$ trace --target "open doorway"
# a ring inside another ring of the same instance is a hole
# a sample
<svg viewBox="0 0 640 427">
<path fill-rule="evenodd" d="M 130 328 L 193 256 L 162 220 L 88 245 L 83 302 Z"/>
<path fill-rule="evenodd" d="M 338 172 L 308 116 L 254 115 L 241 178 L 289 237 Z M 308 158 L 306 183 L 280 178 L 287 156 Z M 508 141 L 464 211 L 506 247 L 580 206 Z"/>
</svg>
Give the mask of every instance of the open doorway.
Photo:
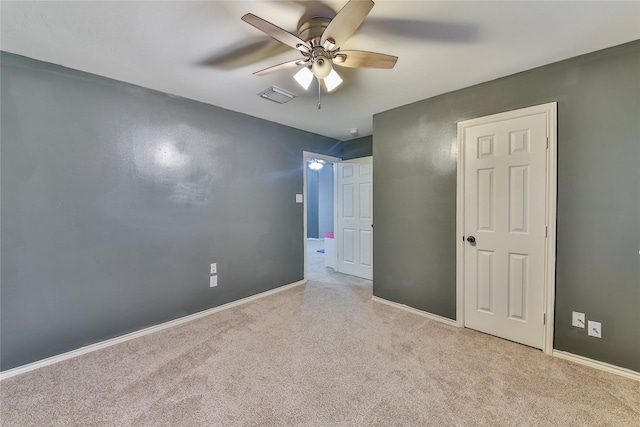
<svg viewBox="0 0 640 427">
<path fill-rule="evenodd" d="M 328 233 L 332 233 L 334 229 L 334 164 L 327 162 L 320 162 L 314 159 L 307 162 L 307 239 L 323 239 Z"/>
<path fill-rule="evenodd" d="M 304 151 L 303 156 L 304 171 L 303 175 L 304 225 L 304 277 L 307 281 L 311 270 L 323 269 L 327 266 L 335 269 L 335 263 L 336 259 L 333 233 L 336 220 L 336 194 L 335 189 L 336 169 L 335 165 L 342 160 L 335 157 Z"/>
<path fill-rule="evenodd" d="M 313 258 L 315 268 L 323 274 L 327 272 L 327 266 L 338 272 L 371 280 L 373 279 L 373 245 L 372 156 L 344 161 L 338 158 L 305 151 L 303 155 L 304 249 L 304 279 L 309 280 L 309 260 Z M 321 182 L 322 173 L 311 173 L 309 169 L 319 171 L 325 169 L 332 178 L 333 185 L 327 185 L 331 180 L 326 178 Z M 326 217 L 331 215 L 332 209 L 333 221 Z M 333 203 L 326 200 L 333 197 Z"/>
</svg>

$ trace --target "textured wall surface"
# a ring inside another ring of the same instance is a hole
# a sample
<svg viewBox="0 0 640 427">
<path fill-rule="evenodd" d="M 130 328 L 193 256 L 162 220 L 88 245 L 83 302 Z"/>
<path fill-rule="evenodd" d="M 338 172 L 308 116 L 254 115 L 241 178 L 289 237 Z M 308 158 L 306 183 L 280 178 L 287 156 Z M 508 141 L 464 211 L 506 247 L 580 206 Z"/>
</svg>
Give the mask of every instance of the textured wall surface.
<svg viewBox="0 0 640 427">
<path fill-rule="evenodd" d="M 333 231 L 334 209 L 333 164 L 326 164 L 322 169 L 318 170 L 307 169 L 307 238 L 324 238 L 328 231 Z"/>
<path fill-rule="evenodd" d="M 334 164 L 327 164 L 319 171 L 318 190 L 318 230 L 319 238 L 323 238 L 326 236 L 327 232 L 334 231 Z"/>
<path fill-rule="evenodd" d="M 295 204 L 295 194 L 303 191 L 302 150 L 339 155 L 342 147 L 337 141 L 185 99 L 2 52 L 1 61 L 1 222 L 1 369 L 4 370 L 219 305 L 303 279 L 303 204 Z M 219 287 L 209 289 L 209 262 L 218 262 Z"/>
<path fill-rule="evenodd" d="M 318 238 L 319 220 L 319 201 L 318 197 L 319 185 L 319 179 L 318 172 L 307 167 L 306 171 L 307 175 L 307 238 Z"/>
<path fill-rule="evenodd" d="M 459 121 L 554 101 L 558 101 L 558 186 L 555 348 L 640 371 L 640 138 L 640 41 L 631 43 L 571 59 L 401 107 L 374 116 L 374 215 L 376 219 L 374 261 L 374 295 L 452 319 L 456 317 L 455 231 L 456 227 L 456 125 Z M 588 319 L 603 322 L 603 339 L 588 338 L 585 330 L 571 327 L 572 310 L 586 313 Z"/>
<path fill-rule="evenodd" d="M 341 158 L 344 160 L 371 156 L 373 151 L 373 137 L 370 135 L 343 142 L 344 143 Z"/>
</svg>

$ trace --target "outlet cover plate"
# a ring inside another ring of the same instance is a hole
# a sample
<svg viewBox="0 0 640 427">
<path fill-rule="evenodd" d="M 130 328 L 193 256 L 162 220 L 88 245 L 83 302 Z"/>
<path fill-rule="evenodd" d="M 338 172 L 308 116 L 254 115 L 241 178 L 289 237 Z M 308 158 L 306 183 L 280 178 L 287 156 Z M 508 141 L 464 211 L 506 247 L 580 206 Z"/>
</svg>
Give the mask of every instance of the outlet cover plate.
<svg viewBox="0 0 640 427">
<path fill-rule="evenodd" d="M 590 336 L 598 338 L 602 338 L 602 326 L 600 322 L 590 321 L 588 321 L 588 336 Z"/>
<path fill-rule="evenodd" d="M 211 263 L 210 266 L 210 274 L 216 274 L 217 272 L 217 263 Z"/>
<path fill-rule="evenodd" d="M 219 277 L 216 275 L 214 276 L 210 276 L 210 287 L 216 287 L 218 283 L 217 278 Z"/>
<path fill-rule="evenodd" d="M 572 326 L 580 328 L 585 328 L 586 325 L 585 320 L 585 313 L 575 312 L 576 311 L 572 312 Z"/>
</svg>

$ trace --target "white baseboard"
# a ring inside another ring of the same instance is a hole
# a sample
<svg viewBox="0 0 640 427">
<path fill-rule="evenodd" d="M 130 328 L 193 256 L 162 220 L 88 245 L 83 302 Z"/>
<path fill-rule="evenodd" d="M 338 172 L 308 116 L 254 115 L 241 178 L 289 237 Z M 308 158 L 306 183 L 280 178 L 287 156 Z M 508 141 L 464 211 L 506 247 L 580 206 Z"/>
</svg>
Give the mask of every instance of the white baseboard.
<svg viewBox="0 0 640 427">
<path fill-rule="evenodd" d="M 640 381 L 640 373 L 632 370 L 612 365 L 608 363 L 595 360 L 588 358 L 563 351 L 557 350 L 553 350 L 552 355 L 559 358 L 604 371 L 615 374 L 638 381 Z"/>
<path fill-rule="evenodd" d="M 608 363 L 595 360 L 559 350 L 553 350 L 552 355 L 559 358 L 604 371 L 622 376 L 633 380 L 640 381 L 640 373 L 632 370 L 616 366 Z M 453 326 L 460 327 L 456 321 L 440 316 L 426 312 L 398 303 L 390 301 L 374 296 L 373 295 L 372 300 L 378 302 L 392 306 L 406 311 L 426 317 L 432 320 L 438 321 Z"/>
<path fill-rule="evenodd" d="M 430 319 L 452 326 L 459 327 L 456 321 L 451 319 L 430 313 L 402 304 L 390 301 L 379 297 L 373 296 L 372 299 L 374 301 L 392 306 Z"/>
<path fill-rule="evenodd" d="M 117 344 L 153 333 L 207 316 L 234 307 L 277 293 L 305 284 L 307 280 L 302 280 L 235 301 L 163 323 L 146 328 L 117 337 L 44 359 L 14 368 L 0 372 L 0 381 L 21 374 L 95 351 Z"/>
</svg>

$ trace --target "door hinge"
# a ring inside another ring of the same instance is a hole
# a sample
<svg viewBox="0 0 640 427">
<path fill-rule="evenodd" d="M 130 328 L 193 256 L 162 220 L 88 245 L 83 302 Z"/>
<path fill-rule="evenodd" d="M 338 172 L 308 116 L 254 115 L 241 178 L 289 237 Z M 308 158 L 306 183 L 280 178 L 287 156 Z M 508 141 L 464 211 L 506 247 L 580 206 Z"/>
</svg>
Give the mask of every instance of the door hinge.
<svg viewBox="0 0 640 427">
<path fill-rule="evenodd" d="M 545 226 L 545 238 L 548 238 L 548 226 Z"/>
<path fill-rule="evenodd" d="M 546 313 L 543 313 L 543 325 L 546 325 Z"/>
<path fill-rule="evenodd" d="M 549 146 L 549 137 L 546 137 L 546 147 L 548 150 Z"/>
</svg>

